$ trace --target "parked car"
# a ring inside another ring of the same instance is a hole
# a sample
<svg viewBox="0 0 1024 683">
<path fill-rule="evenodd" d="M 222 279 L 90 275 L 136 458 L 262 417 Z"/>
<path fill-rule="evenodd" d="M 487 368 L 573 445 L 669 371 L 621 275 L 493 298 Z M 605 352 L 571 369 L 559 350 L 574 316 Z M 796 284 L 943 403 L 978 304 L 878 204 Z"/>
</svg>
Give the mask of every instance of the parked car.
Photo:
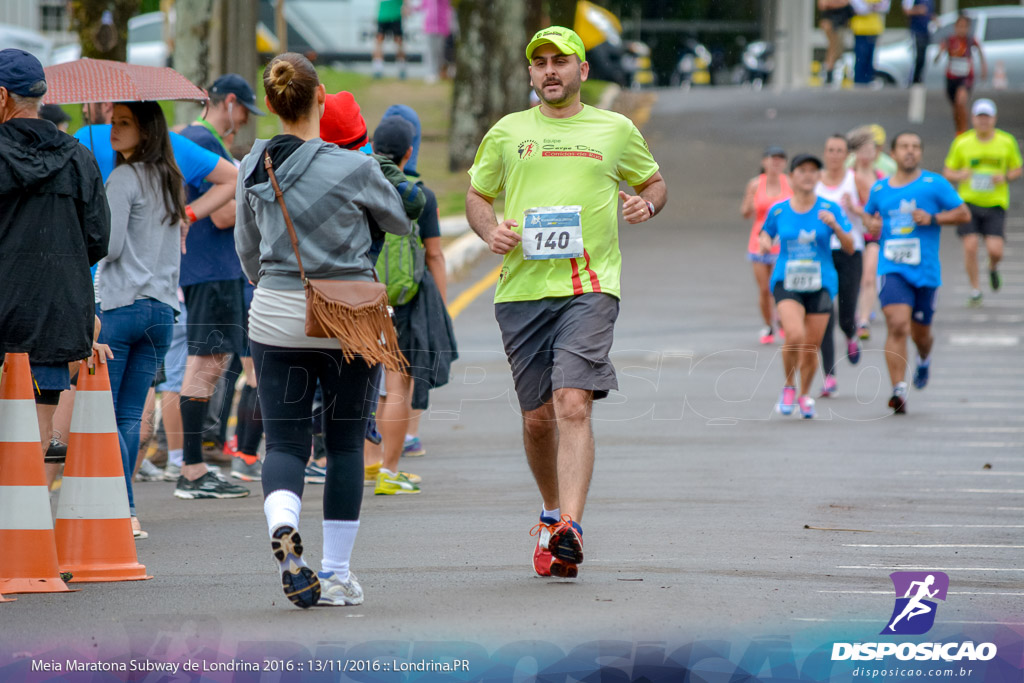
<svg viewBox="0 0 1024 683">
<path fill-rule="evenodd" d="M 969 8 L 963 11 L 971 18 L 973 35 L 980 43 L 989 67 L 989 79 L 993 74 L 996 64 L 1001 62 L 1005 70 L 1007 79 L 1011 88 L 1024 88 L 1024 7 L 1009 5 Z M 905 87 L 912 78 L 914 60 L 914 44 L 911 37 L 899 42 L 877 48 L 874 61 L 877 78 L 884 84 Z M 935 19 L 931 43 L 927 49 L 925 84 L 929 89 L 942 89 L 945 83 L 945 58 L 937 64 L 933 63 L 941 42 L 952 33 L 957 13 L 946 13 Z M 852 53 L 845 53 L 837 68 L 852 73 L 854 59 Z"/>
<path fill-rule="evenodd" d="M 16 48 L 24 50 L 35 56 L 45 66 L 51 64 L 52 60 L 51 50 L 52 46 L 52 41 L 41 34 L 31 30 L 16 26 L 4 24 L 0 24 L 0 49 Z"/>
</svg>

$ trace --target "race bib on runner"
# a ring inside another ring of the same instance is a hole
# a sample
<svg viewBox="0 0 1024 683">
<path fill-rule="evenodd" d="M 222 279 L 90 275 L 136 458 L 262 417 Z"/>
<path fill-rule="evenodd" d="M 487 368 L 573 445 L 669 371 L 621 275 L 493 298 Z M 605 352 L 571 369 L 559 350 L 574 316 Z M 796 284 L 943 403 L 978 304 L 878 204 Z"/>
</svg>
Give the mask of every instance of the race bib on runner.
<svg viewBox="0 0 1024 683">
<path fill-rule="evenodd" d="M 921 250 L 919 238 L 909 238 L 905 239 L 892 239 L 886 240 L 884 247 L 884 255 L 886 259 L 892 263 L 914 266 L 919 265 L 921 261 Z"/>
<path fill-rule="evenodd" d="M 817 261 L 796 260 L 787 262 L 785 270 L 784 289 L 794 292 L 812 292 L 822 289 L 821 263 Z"/>
<path fill-rule="evenodd" d="M 538 207 L 529 209 L 525 212 L 522 239 L 524 258 L 528 260 L 577 258 L 584 256 L 584 249 L 581 219 L 582 206 L 559 206 L 555 207 Z"/>
<path fill-rule="evenodd" d="M 979 192 L 987 192 L 995 190 L 995 185 L 992 174 L 984 173 L 972 173 L 970 180 L 970 184 L 972 191 Z"/>
<path fill-rule="evenodd" d="M 962 57 L 952 57 L 949 61 L 948 72 L 955 77 L 965 77 L 969 75 L 971 71 L 971 62 L 969 59 Z"/>
</svg>

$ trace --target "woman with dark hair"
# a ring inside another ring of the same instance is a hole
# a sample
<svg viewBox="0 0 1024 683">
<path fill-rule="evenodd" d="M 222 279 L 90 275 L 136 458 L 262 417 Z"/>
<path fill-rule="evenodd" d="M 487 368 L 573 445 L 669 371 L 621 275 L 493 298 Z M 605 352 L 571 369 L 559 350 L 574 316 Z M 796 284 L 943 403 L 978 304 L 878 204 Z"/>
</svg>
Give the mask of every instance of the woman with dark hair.
<svg viewBox="0 0 1024 683">
<path fill-rule="evenodd" d="M 100 263 L 96 278 L 98 316 L 102 324 L 99 341 L 110 346 L 114 356 L 108 365 L 135 536 L 144 538 L 136 515 L 131 480 L 139 447 L 139 432 L 146 396 L 170 343 L 174 318 L 178 309 L 177 290 L 185 208 L 182 174 L 176 165 L 163 113 L 156 102 L 129 102 L 114 105 L 110 144 L 117 154 L 116 166 L 105 184 L 111 215 L 111 233 L 108 254 Z"/>
<path fill-rule="evenodd" d="M 320 123 L 327 95 L 311 63 L 301 55 L 288 52 L 273 59 L 263 73 L 267 107 L 281 119 L 283 134 L 268 140 L 258 140 L 240 165 L 234 240 L 246 276 L 256 285 L 249 316 L 249 334 L 266 437 L 266 454 L 262 476 L 267 523 L 285 594 L 297 606 L 362 604 L 364 591 L 348 567 L 358 528 L 363 486 L 363 442 L 377 369 L 358 357 L 346 363 L 337 338 L 312 338 L 305 334 L 306 302 L 298 261 L 265 161 L 269 157 L 295 232 L 306 278 L 374 281 L 374 269 L 368 254 L 371 244 L 370 221 L 386 232 L 402 235 L 412 231 L 400 197 L 373 158 L 320 140 Z M 319 383 L 323 396 L 322 424 L 327 460 L 323 505 L 323 571 L 314 573 L 302 559 L 303 547 L 298 531 L 305 470 L 312 446 L 313 397 Z"/>
</svg>

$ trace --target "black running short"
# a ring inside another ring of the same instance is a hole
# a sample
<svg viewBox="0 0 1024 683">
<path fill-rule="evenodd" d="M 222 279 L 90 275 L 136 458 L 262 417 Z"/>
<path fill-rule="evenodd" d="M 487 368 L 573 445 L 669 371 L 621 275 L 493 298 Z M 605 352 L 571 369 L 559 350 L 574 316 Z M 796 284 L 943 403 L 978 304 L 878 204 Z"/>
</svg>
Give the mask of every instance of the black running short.
<svg viewBox="0 0 1024 683">
<path fill-rule="evenodd" d="M 243 282 L 241 278 L 229 280 L 198 283 L 182 287 L 187 312 L 187 347 L 189 356 L 208 356 L 233 353 L 245 356 L 246 346 L 243 332 L 245 324 Z"/>
<path fill-rule="evenodd" d="M 1001 207 L 983 207 L 967 204 L 972 216 L 970 222 L 958 225 L 957 234 L 962 237 L 971 234 L 976 234 L 988 237 L 999 237 L 1005 239 L 1006 210 Z"/>
<path fill-rule="evenodd" d="M 969 77 L 965 77 L 951 78 L 947 76 L 946 83 L 946 90 L 947 96 L 950 102 L 955 102 L 957 90 L 961 87 L 965 87 L 969 95 L 973 87 L 973 78 Z"/>
<path fill-rule="evenodd" d="M 781 282 L 777 282 L 773 289 L 773 296 L 777 303 L 784 300 L 792 300 L 801 304 L 805 309 L 806 314 L 829 314 L 832 310 L 832 297 L 828 290 L 823 288 L 812 292 L 797 292 L 786 290 Z"/>
<path fill-rule="evenodd" d="M 592 391 L 595 400 L 606 398 L 610 390 L 618 389 L 615 371 L 609 356 L 613 340 L 614 325 L 619 311 L 619 299 L 603 293 L 587 293 L 581 295 L 528 301 L 499 303 L 495 305 L 495 314 L 512 371 L 515 388 L 521 408 L 524 412 L 538 409 L 551 400 L 554 389 L 572 388 Z"/>
<path fill-rule="evenodd" d="M 397 20 L 384 22 L 378 22 L 378 29 L 377 34 L 386 37 L 392 37 L 396 39 L 403 39 L 403 29 L 401 19 Z"/>
<path fill-rule="evenodd" d="M 822 11 L 820 15 L 821 20 L 826 20 L 830 22 L 834 28 L 841 28 L 846 26 L 854 14 L 853 8 L 848 5 L 838 9 Z"/>
</svg>

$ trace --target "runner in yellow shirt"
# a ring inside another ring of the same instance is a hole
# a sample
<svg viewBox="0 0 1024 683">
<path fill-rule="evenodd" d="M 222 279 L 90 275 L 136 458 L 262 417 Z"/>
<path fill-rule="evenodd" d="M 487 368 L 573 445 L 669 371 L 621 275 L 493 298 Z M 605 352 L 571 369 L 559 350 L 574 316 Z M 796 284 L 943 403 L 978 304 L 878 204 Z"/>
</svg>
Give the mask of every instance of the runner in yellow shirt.
<svg viewBox="0 0 1024 683">
<path fill-rule="evenodd" d="M 946 159 L 943 174 L 950 182 L 958 183 L 957 191 L 971 211 L 971 222 L 958 226 L 958 233 L 962 238 L 966 270 L 972 291 L 967 305 L 976 306 L 982 304 L 977 258 L 979 236 L 983 236 L 989 259 L 989 277 L 992 290 L 997 292 L 1001 286 L 1001 276 L 998 270 L 998 265 L 1003 255 L 1006 213 L 1009 205 L 1009 182 L 1022 176 L 1022 157 L 1015 136 L 996 128 L 996 106 L 990 99 L 978 99 L 972 107 L 973 128 L 958 136 L 952 144 Z"/>
<path fill-rule="evenodd" d="M 644 222 L 661 210 L 666 201 L 666 185 L 642 135 L 626 117 L 581 104 L 579 88 L 590 72 L 583 44 L 576 32 L 554 25 L 535 34 L 526 51 L 531 82 L 542 104 L 502 118 L 486 135 L 477 152 L 467 196 L 467 217 L 472 228 L 504 262 L 495 295 L 495 310 L 523 416 L 525 452 L 543 501 L 534 559 L 534 570 L 541 576 L 575 577 L 583 557 L 581 520 L 594 464 L 594 444 L 590 421 L 593 402 L 618 387 L 609 355 L 619 308 L 621 257 L 618 242 L 618 199 L 623 201 L 623 217 L 631 224 Z M 497 222 L 492 201 L 505 191 L 505 221 Z M 635 196 L 618 190 L 623 180 L 637 191 Z"/>
</svg>

